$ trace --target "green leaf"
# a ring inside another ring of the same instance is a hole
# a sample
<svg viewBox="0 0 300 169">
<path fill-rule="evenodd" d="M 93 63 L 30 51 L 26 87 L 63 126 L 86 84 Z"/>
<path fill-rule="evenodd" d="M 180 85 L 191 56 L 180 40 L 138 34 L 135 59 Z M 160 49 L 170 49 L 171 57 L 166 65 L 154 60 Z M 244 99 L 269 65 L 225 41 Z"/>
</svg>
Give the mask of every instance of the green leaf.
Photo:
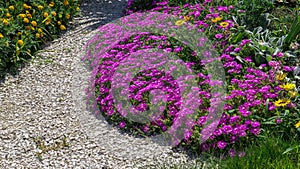
<svg viewBox="0 0 300 169">
<path fill-rule="evenodd" d="M 266 107 L 265 111 L 268 112 L 269 108 L 268 110 L 269 99 L 267 99 L 266 102 Z"/>
<path fill-rule="evenodd" d="M 271 61 L 273 57 L 271 55 L 267 55 L 266 59 L 269 63 Z"/>
<path fill-rule="evenodd" d="M 285 154 L 289 152 L 295 150 L 293 149 L 297 149 L 300 148 L 300 145 L 296 145 L 298 146 L 291 147 L 287 149 L 282 153 Z"/>
<path fill-rule="evenodd" d="M 293 23 L 289 32 L 285 40 L 286 45 L 287 44 L 291 44 L 290 43 L 300 32 L 300 16 L 297 16 L 293 22 Z"/>
</svg>

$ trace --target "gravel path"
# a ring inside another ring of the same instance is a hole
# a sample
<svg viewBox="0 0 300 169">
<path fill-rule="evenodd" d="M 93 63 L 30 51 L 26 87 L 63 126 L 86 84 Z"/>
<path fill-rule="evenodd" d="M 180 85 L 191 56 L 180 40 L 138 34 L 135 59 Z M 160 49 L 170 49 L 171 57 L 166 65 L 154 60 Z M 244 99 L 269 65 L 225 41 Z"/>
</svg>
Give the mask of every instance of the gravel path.
<svg viewBox="0 0 300 169">
<path fill-rule="evenodd" d="M 84 68 L 80 60 L 84 53 L 83 46 L 96 32 L 96 28 L 119 18 L 127 2 L 123 1 L 86 0 L 82 6 L 83 16 L 74 20 L 74 28 L 66 32 L 61 38 L 57 39 L 40 53 L 41 58 L 33 61 L 24 68 L 17 77 L 7 76 L 4 82 L 0 84 L 0 168 L 115 168 L 119 169 L 126 168 L 158 168 L 163 165 L 170 167 L 175 164 L 195 163 L 195 161 L 179 151 L 172 151 L 170 147 L 161 146 L 145 139 L 135 138 L 125 134 L 121 134 L 116 128 L 110 128 L 106 122 L 100 119 L 96 119 L 92 114 L 85 109 L 84 95 L 83 90 L 90 72 Z"/>
</svg>

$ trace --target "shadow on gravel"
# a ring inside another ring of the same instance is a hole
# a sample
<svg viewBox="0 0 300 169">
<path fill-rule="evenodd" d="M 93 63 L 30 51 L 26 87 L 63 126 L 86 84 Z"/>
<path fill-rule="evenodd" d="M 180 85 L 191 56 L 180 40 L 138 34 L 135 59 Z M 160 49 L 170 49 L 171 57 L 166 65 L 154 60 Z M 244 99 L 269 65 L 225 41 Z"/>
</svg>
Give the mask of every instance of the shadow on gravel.
<svg viewBox="0 0 300 169">
<path fill-rule="evenodd" d="M 127 4 L 127 1 L 123 0 L 82 0 L 81 5 L 81 9 L 82 17 L 78 18 L 75 18 L 72 24 L 73 24 L 73 28 L 78 27 L 82 25 L 89 25 L 82 28 L 76 29 L 76 33 L 83 32 L 87 32 L 92 31 L 103 25 L 104 25 L 120 18 L 124 16 L 125 9 Z"/>
</svg>

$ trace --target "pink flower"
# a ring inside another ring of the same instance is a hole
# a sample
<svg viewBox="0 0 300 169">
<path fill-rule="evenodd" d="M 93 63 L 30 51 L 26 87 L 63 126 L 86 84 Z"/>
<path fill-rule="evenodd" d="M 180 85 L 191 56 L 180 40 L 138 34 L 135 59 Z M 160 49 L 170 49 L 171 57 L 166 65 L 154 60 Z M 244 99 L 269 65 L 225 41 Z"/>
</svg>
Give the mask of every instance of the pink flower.
<svg viewBox="0 0 300 169">
<path fill-rule="evenodd" d="M 277 118 L 276 120 L 275 118 L 275 123 L 279 124 L 283 121 L 282 120 L 281 118 Z"/>
<path fill-rule="evenodd" d="M 247 154 L 245 152 L 238 152 L 238 157 L 243 157 Z"/>
<path fill-rule="evenodd" d="M 218 148 L 223 149 L 227 146 L 227 143 L 224 141 L 219 141 L 217 144 Z"/>
<path fill-rule="evenodd" d="M 229 155 L 230 157 L 234 157 L 236 154 L 235 150 L 234 149 L 230 149 L 229 151 Z"/>
<path fill-rule="evenodd" d="M 197 10 L 194 14 L 195 18 L 196 17 L 200 16 L 200 12 L 198 11 Z"/>
<path fill-rule="evenodd" d="M 120 129 L 121 128 L 124 128 L 126 124 L 124 121 L 121 121 L 119 124 Z"/>
<path fill-rule="evenodd" d="M 217 34 L 214 36 L 218 39 L 224 38 L 222 37 L 224 36 L 220 33 L 221 34 Z"/>
</svg>

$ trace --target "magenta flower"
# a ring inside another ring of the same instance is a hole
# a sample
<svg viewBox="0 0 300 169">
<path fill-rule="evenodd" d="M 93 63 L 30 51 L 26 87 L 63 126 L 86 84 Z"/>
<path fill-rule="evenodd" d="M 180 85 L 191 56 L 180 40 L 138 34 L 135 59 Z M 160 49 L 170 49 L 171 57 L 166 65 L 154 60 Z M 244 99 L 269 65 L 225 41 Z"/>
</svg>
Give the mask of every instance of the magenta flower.
<svg viewBox="0 0 300 169">
<path fill-rule="evenodd" d="M 197 10 L 194 14 L 195 18 L 196 17 L 200 16 L 200 12 L 198 11 Z"/>
<path fill-rule="evenodd" d="M 227 134 L 231 133 L 232 129 L 233 128 L 229 125 L 226 125 L 222 127 L 222 131 L 226 134 Z"/>
<path fill-rule="evenodd" d="M 224 38 L 222 37 L 224 36 L 220 33 L 221 34 L 217 34 L 214 36 L 218 39 Z"/>
<path fill-rule="evenodd" d="M 275 123 L 279 124 L 282 123 L 283 120 L 281 118 L 277 118 L 276 120 L 275 118 Z"/>
<path fill-rule="evenodd" d="M 234 149 L 230 149 L 229 152 L 228 152 L 230 157 L 234 157 L 236 154 L 235 150 Z"/>
<path fill-rule="evenodd" d="M 222 135 L 222 130 L 218 128 L 214 131 L 213 135 L 214 134 L 215 136 L 219 136 Z"/>
<path fill-rule="evenodd" d="M 121 128 L 124 128 L 126 125 L 127 124 L 123 121 L 122 120 L 119 124 L 120 129 Z"/>
<path fill-rule="evenodd" d="M 253 122 L 252 120 L 251 125 L 251 126 L 255 128 L 260 126 L 260 123 L 258 122 Z"/>
<path fill-rule="evenodd" d="M 217 144 L 218 148 L 223 149 L 227 146 L 227 143 L 224 141 L 219 141 Z"/>
<path fill-rule="evenodd" d="M 175 51 L 176 53 L 181 51 L 182 49 L 182 47 L 177 47 L 174 49 L 174 53 Z"/>
</svg>

